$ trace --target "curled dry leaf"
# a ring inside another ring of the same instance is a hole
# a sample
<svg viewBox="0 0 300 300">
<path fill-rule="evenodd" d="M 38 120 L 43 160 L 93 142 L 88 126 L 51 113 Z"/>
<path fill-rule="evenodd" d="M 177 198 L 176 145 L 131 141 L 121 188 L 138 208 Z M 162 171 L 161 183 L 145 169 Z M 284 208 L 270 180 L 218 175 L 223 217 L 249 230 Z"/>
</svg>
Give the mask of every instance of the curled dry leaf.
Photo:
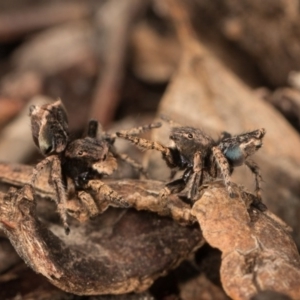
<svg viewBox="0 0 300 300">
<path fill-rule="evenodd" d="M 54 285 L 68 292 L 83 295 L 110 294 L 118 294 L 146 290 L 153 282 L 157 278 L 176 266 L 192 252 L 201 246 L 204 242 L 198 226 L 186 227 L 177 224 L 169 218 L 163 218 L 148 212 L 138 212 L 134 210 L 109 210 L 94 220 L 78 225 L 78 223 L 71 225 L 71 232 L 69 236 L 65 235 L 62 227 L 50 221 L 54 219 L 49 216 L 49 209 L 45 216 L 48 228 L 38 220 L 33 192 L 29 186 L 25 185 L 22 189 L 9 192 L 6 196 L 1 193 L 0 198 L 0 228 L 4 231 L 19 254 L 32 269 L 43 275 Z M 125 183 L 122 188 L 127 192 L 130 188 L 131 200 L 137 203 L 147 196 L 138 193 L 139 182 L 128 188 Z M 155 183 L 148 183 L 149 195 L 158 188 Z"/>
<path fill-rule="evenodd" d="M 289 232 L 289 227 L 269 212 L 262 212 L 249 204 L 249 195 L 240 190 L 238 198 L 230 198 L 227 192 L 222 185 L 217 183 L 207 188 L 201 198 L 197 201 L 193 207 L 192 212 L 197 218 L 201 226 L 204 238 L 210 245 L 222 250 L 221 279 L 223 287 L 228 295 L 234 299 L 249 299 L 261 290 L 270 290 L 286 294 L 295 299 L 300 299 L 299 283 L 300 279 L 300 258 L 295 244 Z"/>
</svg>

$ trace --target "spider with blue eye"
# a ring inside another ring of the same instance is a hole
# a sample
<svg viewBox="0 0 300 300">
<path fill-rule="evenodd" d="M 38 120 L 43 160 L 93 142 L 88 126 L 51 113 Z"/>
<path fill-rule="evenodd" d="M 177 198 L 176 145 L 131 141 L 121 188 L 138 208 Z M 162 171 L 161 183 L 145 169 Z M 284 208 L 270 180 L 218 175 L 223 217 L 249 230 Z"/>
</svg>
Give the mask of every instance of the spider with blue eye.
<svg viewBox="0 0 300 300">
<path fill-rule="evenodd" d="M 97 121 L 93 120 L 89 121 L 87 136 L 83 138 L 72 140 L 69 139 L 68 122 L 66 111 L 62 103 L 59 99 L 58 101 L 40 106 L 30 106 L 31 125 L 33 140 L 45 158 L 35 166 L 31 180 L 31 185 L 34 186 L 38 176 L 43 168 L 49 166 L 50 171 L 49 184 L 55 189 L 58 212 L 61 217 L 66 233 L 69 232 L 66 207 L 68 186 L 71 180 L 76 190 L 84 190 L 89 180 L 96 179 L 101 179 L 105 176 L 111 175 L 118 167 L 117 160 L 123 160 L 146 177 L 147 175 L 142 166 L 124 154 L 119 154 L 114 147 L 114 143 L 116 138 L 116 134 L 109 134 L 99 130 L 99 125 Z M 106 187 L 107 195 L 103 195 L 103 199 L 111 203 L 111 205 L 121 207 L 128 207 L 127 202 L 108 187 Z M 155 123 L 139 127 L 128 130 L 128 134 L 135 135 L 152 128 L 160 127 L 161 123 Z"/>
<path fill-rule="evenodd" d="M 231 175 L 235 167 L 245 164 L 255 176 L 257 198 L 261 199 L 261 178 L 260 171 L 257 165 L 249 159 L 262 145 L 262 140 L 265 134 L 265 129 L 260 129 L 234 136 L 226 132 L 222 133 L 220 139 L 216 141 L 200 129 L 187 126 L 173 126 L 169 138 L 174 142 L 174 146 L 167 147 L 159 143 L 150 141 L 121 132 L 116 132 L 117 136 L 128 140 L 143 150 L 148 150 L 153 149 L 162 153 L 162 157 L 171 169 L 173 174 L 178 170 L 184 171 L 182 177 L 167 183 L 161 194 L 162 198 L 172 193 L 178 193 L 187 187 L 187 198 L 194 202 L 198 196 L 198 188 L 202 185 L 206 178 L 214 178 L 223 177 L 224 182 L 230 196 L 234 197 L 233 185 L 231 179 Z M 166 121 L 172 122 L 164 117 Z"/>
</svg>

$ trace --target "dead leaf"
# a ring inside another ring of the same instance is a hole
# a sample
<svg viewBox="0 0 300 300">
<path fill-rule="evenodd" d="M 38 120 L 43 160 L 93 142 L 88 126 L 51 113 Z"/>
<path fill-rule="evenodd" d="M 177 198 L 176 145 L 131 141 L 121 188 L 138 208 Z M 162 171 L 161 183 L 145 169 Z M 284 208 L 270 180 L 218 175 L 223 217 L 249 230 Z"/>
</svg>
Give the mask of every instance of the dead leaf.
<svg viewBox="0 0 300 300">
<path fill-rule="evenodd" d="M 202 196 L 194 205 L 191 212 L 196 216 L 200 225 L 205 239 L 213 247 L 215 247 L 222 251 L 221 276 L 222 285 L 228 295 L 236 300 L 249 299 L 261 290 L 270 290 L 286 294 L 295 299 L 300 299 L 299 283 L 300 279 L 300 257 L 296 246 L 286 226 L 283 226 L 282 222 L 278 222 L 276 217 L 272 219 L 272 215 L 269 211 L 267 214 L 247 205 L 247 197 L 241 190 L 238 198 L 230 198 L 225 188 L 219 184 L 215 184 L 208 187 Z"/>
</svg>

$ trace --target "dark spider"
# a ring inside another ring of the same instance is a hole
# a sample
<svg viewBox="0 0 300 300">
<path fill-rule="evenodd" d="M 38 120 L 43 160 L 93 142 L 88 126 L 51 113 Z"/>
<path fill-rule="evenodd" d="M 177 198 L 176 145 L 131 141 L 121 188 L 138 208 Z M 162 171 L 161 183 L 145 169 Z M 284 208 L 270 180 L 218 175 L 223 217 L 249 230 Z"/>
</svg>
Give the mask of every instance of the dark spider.
<svg viewBox="0 0 300 300">
<path fill-rule="evenodd" d="M 66 202 L 67 200 L 67 179 L 70 178 L 77 190 L 82 190 L 90 179 L 100 179 L 104 176 L 110 175 L 118 168 L 117 159 L 120 159 L 128 163 L 142 174 L 146 175 L 146 173 L 140 164 L 137 163 L 126 155 L 117 153 L 114 144 L 116 135 L 102 132 L 98 136 L 98 122 L 93 120 L 89 122 L 87 136 L 83 138 L 70 141 L 69 139 L 67 115 L 65 109 L 60 100 L 40 106 L 31 106 L 30 111 L 31 123 L 33 140 L 40 150 L 42 154 L 46 156 L 45 159 L 38 163 L 34 169 L 30 184 L 34 186 L 36 180 L 41 170 L 48 165 L 50 165 L 50 175 L 49 184 L 54 187 L 57 195 L 57 200 L 58 211 L 60 215 L 65 229 L 68 234 L 69 230 L 67 222 Z M 103 195 L 104 199 L 106 196 L 119 207 L 128 207 L 127 202 L 121 197 L 114 194 L 112 195 L 113 191 L 107 188 L 109 195 Z M 135 135 L 152 128 L 161 127 L 160 123 L 130 129 L 127 134 Z"/>
<path fill-rule="evenodd" d="M 221 136 L 219 140 L 215 141 L 211 137 L 201 130 L 193 127 L 176 126 L 171 129 L 170 139 L 174 142 L 174 146 L 170 147 L 166 147 L 161 144 L 129 135 L 125 132 L 116 132 L 117 136 L 127 139 L 142 149 L 153 149 L 162 153 L 163 158 L 172 170 L 180 170 L 184 171 L 182 177 L 167 183 L 162 196 L 172 193 L 177 193 L 181 191 L 186 187 L 188 192 L 187 197 L 193 201 L 197 199 L 198 188 L 204 181 L 208 177 L 216 178 L 222 175 L 226 187 L 231 197 L 235 196 L 233 190 L 231 179 L 231 175 L 235 167 L 245 164 L 255 175 L 256 187 L 256 196 L 261 199 L 261 177 L 258 166 L 248 158 L 262 146 L 262 139 L 265 134 L 265 129 L 260 129 L 243 134 L 233 136 L 225 131 Z"/>
</svg>

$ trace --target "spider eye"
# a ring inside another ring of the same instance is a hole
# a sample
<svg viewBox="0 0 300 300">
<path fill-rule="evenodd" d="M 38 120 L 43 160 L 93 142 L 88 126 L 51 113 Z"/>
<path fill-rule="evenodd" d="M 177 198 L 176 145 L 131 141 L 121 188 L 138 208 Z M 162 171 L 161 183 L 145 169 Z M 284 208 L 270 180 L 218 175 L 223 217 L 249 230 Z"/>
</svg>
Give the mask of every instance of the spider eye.
<svg viewBox="0 0 300 300">
<path fill-rule="evenodd" d="M 192 139 L 193 138 L 193 134 L 189 133 L 188 136 L 189 139 Z"/>
<path fill-rule="evenodd" d="M 83 151 L 78 151 L 77 155 L 78 154 L 80 156 L 84 155 L 83 154 Z"/>
</svg>

